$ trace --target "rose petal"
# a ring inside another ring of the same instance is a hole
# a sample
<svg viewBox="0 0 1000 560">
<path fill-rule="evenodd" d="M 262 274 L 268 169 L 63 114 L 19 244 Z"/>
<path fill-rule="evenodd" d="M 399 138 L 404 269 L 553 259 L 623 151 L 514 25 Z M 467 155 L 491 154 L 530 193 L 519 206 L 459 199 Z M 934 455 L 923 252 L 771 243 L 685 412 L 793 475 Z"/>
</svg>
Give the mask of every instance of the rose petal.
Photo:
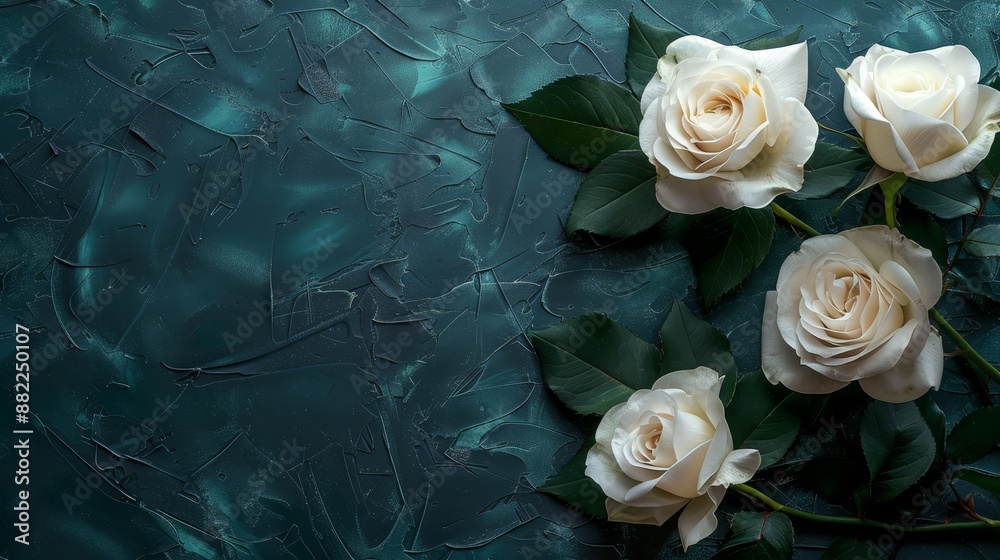
<svg viewBox="0 0 1000 560">
<path fill-rule="evenodd" d="M 601 420 L 596 431 L 596 440 L 598 444 L 610 446 L 611 442 L 619 423 L 620 418 L 625 410 L 627 403 L 620 403 L 611 407 Z"/>
<path fill-rule="evenodd" d="M 653 525 L 660 526 L 687 504 L 687 499 L 676 503 L 663 505 L 656 507 L 636 507 L 624 504 L 607 497 L 605 504 L 608 514 L 608 520 L 616 522 Z"/>
<path fill-rule="evenodd" d="M 912 157 L 916 168 L 904 172 L 910 177 L 920 172 L 920 168 L 947 158 L 960 152 L 968 146 L 968 142 L 961 130 L 950 123 L 913 111 L 900 108 L 893 104 L 887 104 L 882 107 L 884 117 L 888 120 Z"/>
<path fill-rule="evenodd" d="M 653 104 L 644 110 L 644 116 L 640 122 L 639 133 L 639 144 L 642 151 L 649 157 L 651 162 L 656 163 L 655 158 L 652 157 L 653 153 L 653 145 L 658 138 L 657 123 L 658 104 Z"/>
<path fill-rule="evenodd" d="M 781 98 L 791 98 L 804 103 L 807 94 L 808 78 L 808 49 L 806 41 L 779 48 L 748 51 L 754 60 L 757 68 L 764 75 L 768 77 Z"/>
<path fill-rule="evenodd" d="M 755 449 L 738 449 L 729 453 L 725 460 L 716 477 L 714 484 L 718 485 L 727 486 L 734 484 L 741 484 L 749 481 L 760 467 L 761 463 L 761 459 L 760 452 Z"/>
<path fill-rule="evenodd" d="M 602 489 L 606 495 L 619 501 L 623 501 L 627 492 L 636 485 L 636 481 L 624 475 L 618 467 L 616 461 L 608 447 L 599 444 L 593 446 L 588 452 L 586 459 L 585 475 L 595 481 Z"/>
<path fill-rule="evenodd" d="M 904 237 L 899 231 L 883 225 L 875 225 L 848 230 L 838 234 L 849 240 L 865 255 L 875 268 L 881 268 L 882 264 L 888 261 L 896 262 L 904 268 L 918 288 L 923 305 L 930 309 L 936 304 L 940 297 L 943 285 L 940 269 L 933 257 L 931 251 Z"/>
<path fill-rule="evenodd" d="M 967 147 L 945 159 L 929 164 L 918 170 L 912 177 L 927 181 L 936 181 L 956 177 L 973 169 L 988 155 L 993 144 L 1000 120 L 1000 92 L 987 86 L 979 85 L 979 105 L 974 116 L 971 120 L 970 128 L 975 126 L 974 130 L 965 130 L 963 134 L 971 139 Z"/>
<path fill-rule="evenodd" d="M 908 149 L 891 124 L 879 111 L 872 100 L 862 91 L 856 79 L 844 71 L 837 69 L 845 83 L 845 93 L 844 110 L 848 115 L 855 114 L 857 122 L 851 121 L 865 139 L 871 156 L 881 167 L 896 172 L 915 172 L 917 167 Z"/>
<path fill-rule="evenodd" d="M 664 56 L 659 59 L 657 69 L 661 75 L 668 75 L 669 71 L 672 70 L 672 65 L 689 58 L 707 58 L 712 51 L 723 46 L 719 43 L 703 37 L 694 35 L 688 35 L 677 39 L 670 43 L 666 49 Z"/>
<path fill-rule="evenodd" d="M 741 207 L 762 208 L 768 205 L 779 195 L 798 191 L 802 187 L 804 176 L 804 165 L 814 150 L 818 134 L 818 126 L 805 106 L 795 100 L 785 99 L 782 103 L 784 127 L 773 146 L 764 146 L 756 158 L 741 169 L 741 179 L 715 183 L 713 188 L 706 191 L 705 196 L 719 206 L 730 209 L 736 209 Z"/>
<path fill-rule="evenodd" d="M 979 87 L 975 84 L 979 81 L 981 69 L 980 62 L 970 50 L 963 45 L 954 45 L 933 49 L 925 52 L 934 56 L 942 61 L 952 76 L 960 77 L 965 85 L 955 102 L 955 113 L 951 122 L 960 129 L 964 129 L 972 123 L 980 122 L 973 119 Z"/>
<path fill-rule="evenodd" d="M 722 486 L 715 486 L 710 489 L 707 494 L 692 500 L 686 506 L 678 519 L 678 530 L 684 551 L 687 551 L 688 547 L 698 542 L 713 533 L 719 524 L 714 512 L 725 495 L 726 488 Z"/>
<path fill-rule="evenodd" d="M 667 83 L 659 72 L 655 72 L 654 75 L 645 87 L 641 97 L 640 108 L 641 112 L 645 115 L 648 109 L 655 99 L 659 98 L 667 90 Z"/>
<path fill-rule="evenodd" d="M 780 269 L 776 285 L 779 291 L 791 275 L 801 267 L 809 267 L 822 255 L 829 253 L 842 255 L 846 259 L 857 259 L 865 262 L 869 262 L 865 254 L 853 243 L 847 238 L 842 235 L 822 235 L 804 240 L 797 251 L 792 253 L 785 260 Z"/>
<path fill-rule="evenodd" d="M 828 394 L 845 387 L 848 383 L 831 379 L 801 364 L 793 348 L 789 347 L 778 330 L 776 318 L 777 308 L 777 292 L 771 290 L 766 296 L 764 318 L 762 329 L 761 367 L 767 379 L 773 384 L 781 384 L 793 391 L 806 394 Z"/>
<path fill-rule="evenodd" d="M 932 388 L 938 389 L 943 375 L 943 349 L 940 334 L 932 333 L 918 356 L 911 362 L 889 370 L 881 374 L 860 380 L 861 388 L 872 398 L 892 403 L 908 402 L 918 398 Z"/>
<path fill-rule="evenodd" d="M 716 371 L 706 367 L 701 366 L 694 369 L 676 371 L 665 375 L 659 378 L 652 386 L 652 390 L 676 388 L 689 393 L 714 391 L 718 394 L 717 386 L 719 386 L 720 376 Z"/>
<path fill-rule="evenodd" d="M 656 197 L 661 206 L 671 212 L 690 215 L 699 214 L 718 208 L 717 204 L 705 196 L 705 191 L 721 180 L 713 177 L 697 180 L 689 180 L 671 176 L 659 178 L 656 183 Z"/>
</svg>

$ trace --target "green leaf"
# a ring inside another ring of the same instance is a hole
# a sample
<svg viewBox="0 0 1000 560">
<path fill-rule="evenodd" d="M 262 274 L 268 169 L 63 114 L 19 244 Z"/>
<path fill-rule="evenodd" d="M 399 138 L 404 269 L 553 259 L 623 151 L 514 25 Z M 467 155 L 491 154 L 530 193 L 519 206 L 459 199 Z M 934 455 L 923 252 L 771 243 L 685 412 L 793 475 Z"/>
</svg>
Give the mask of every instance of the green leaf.
<svg viewBox="0 0 1000 560">
<path fill-rule="evenodd" d="M 683 242 L 691 257 L 700 291 L 707 307 L 717 302 L 721 296 L 734 288 L 748 276 L 766 258 L 774 233 L 774 214 L 769 208 L 758 209 L 742 208 L 735 211 L 720 209 L 704 214 L 687 232 Z"/>
<path fill-rule="evenodd" d="M 961 175 L 955 178 L 934 182 L 908 181 L 901 192 L 903 196 L 921 208 L 940 218 L 949 219 L 976 212 L 979 206 L 979 196 L 976 190 L 976 186 L 968 175 Z"/>
<path fill-rule="evenodd" d="M 931 398 L 930 394 L 927 393 L 915 401 L 922 417 L 927 424 L 934 439 L 938 457 L 944 457 L 945 452 L 946 418 L 944 413 Z"/>
<path fill-rule="evenodd" d="M 794 533 L 791 521 L 786 515 L 778 512 L 742 512 L 734 514 L 730 535 L 723 544 L 716 559 L 737 560 L 786 560 L 792 557 L 794 538 Z"/>
<path fill-rule="evenodd" d="M 901 214 L 898 223 L 898 228 L 904 236 L 916 242 L 923 247 L 930 250 L 935 261 L 942 267 L 947 266 L 948 254 L 948 244 L 944 231 L 938 222 L 925 212 L 911 208 L 906 212 Z"/>
<path fill-rule="evenodd" d="M 663 346 L 663 358 L 660 365 L 660 373 L 664 375 L 671 372 L 704 366 L 712 369 L 726 377 L 720 392 L 720 397 L 725 405 L 732 400 L 738 375 L 730 344 L 725 335 L 712 324 L 696 316 L 685 306 L 679 300 L 675 300 L 671 311 L 660 330 L 660 336 Z"/>
<path fill-rule="evenodd" d="M 964 246 L 965 250 L 974 256 L 983 257 L 995 257 L 1000 256 L 1000 225 L 988 225 L 973 230 L 969 235 Z"/>
<path fill-rule="evenodd" d="M 534 92 L 526 99 L 503 106 L 518 119 L 541 147 L 550 155 L 559 161 L 586 171 L 591 169 L 607 157 L 620 150 L 639 149 L 637 134 L 641 117 L 638 101 L 626 90 L 610 82 L 591 75 L 579 75 L 561 78 Z"/>
<path fill-rule="evenodd" d="M 857 195 L 865 191 L 875 185 L 892 178 L 897 175 L 901 175 L 888 170 L 874 163 L 859 185 L 841 201 L 834 213 L 836 215 L 848 201 Z"/>
<path fill-rule="evenodd" d="M 859 173 L 872 166 L 872 162 L 869 156 L 860 150 L 848 149 L 826 142 L 818 142 L 812 155 L 805 165 L 805 179 L 801 191 L 787 195 L 794 199 L 807 199 L 824 198 L 847 186 Z"/>
<path fill-rule="evenodd" d="M 780 385 L 772 385 L 760 370 L 742 375 L 737 383 L 735 393 L 731 402 L 726 408 L 727 423 L 730 427 L 735 447 L 757 449 L 761 455 L 761 468 L 770 466 L 782 458 L 794 442 L 810 409 L 814 412 L 820 408 L 817 403 L 820 398 L 791 392 Z"/>
<path fill-rule="evenodd" d="M 831 544 L 821 557 L 821 560 L 843 560 L 872 559 L 881 557 L 881 552 L 877 550 L 869 540 L 856 539 L 843 537 L 838 537 Z"/>
<path fill-rule="evenodd" d="M 630 87 L 637 97 L 641 98 L 644 89 L 655 73 L 658 61 L 665 53 L 667 46 L 675 40 L 683 36 L 680 32 L 650 26 L 638 20 L 634 15 L 630 15 L 629 24 L 628 48 L 626 56 L 626 73 Z"/>
<path fill-rule="evenodd" d="M 788 46 L 799 42 L 799 38 L 804 26 L 800 26 L 789 34 L 777 37 L 763 37 L 749 41 L 743 44 L 742 47 L 749 50 L 759 50 L 770 49 Z"/>
<path fill-rule="evenodd" d="M 857 489 L 868 484 L 869 478 L 868 468 L 862 461 L 849 457 L 837 455 L 829 455 L 815 458 L 805 463 L 797 473 L 796 478 L 802 486 L 818 494 L 829 502 L 838 503 L 849 503 Z"/>
<path fill-rule="evenodd" d="M 982 309 L 994 313 L 1000 313 L 1000 281 L 997 280 L 993 261 L 971 257 L 958 259 L 948 275 L 947 280 L 952 282 L 951 290 L 955 293 L 970 299 Z"/>
<path fill-rule="evenodd" d="M 946 456 L 949 461 L 960 463 L 970 463 L 978 460 L 995 450 L 1000 440 L 1000 409 L 1000 405 L 975 410 L 964 417 L 956 424 L 947 438 L 946 447 Z"/>
<path fill-rule="evenodd" d="M 566 225 L 567 235 L 581 230 L 612 238 L 621 238 L 633 236 L 651 227 L 667 216 L 668 212 L 658 202 L 655 194 L 656 170 L 642 151 L 629 150 L 615 153 L 604 160 L 593 169 L 581 183 Z"/>
<path fill-rule="evenodd" d="M 954 477 L 965 481 L 1000 497 L 1000 475 L 993 473 L 976 469 L 966 468 L 961 468 L 954 471 Z"/>
<path fill-rule="evenodd" d="M 582 414 L 605 414 L 612 406 L 626 401 L 637 389 L 649 389 L 658 378 L 660 355 L 659 349 L 637 337 L 626 328 L 601 314 L 587 314 L 563 322 L 541 331 L 532 333 L 531 342 L 538 356 L 544 380 L 562 402 L 573 410 Z"/>
<path fill-rule="evenodd" d="M 552 494 L 592 515 L 603 517 L 607 517 L 605 502 L 606 498 L 600 486 L 585 474 L 586 458 L 591 447 L 595 444 L 594 439 L 590 438 L 573 457 L 563 467 L 559 472 L 551 477 L 537 490 Z"/>
<path fill-rule="evenodd" d="M 862 446 L 868 461 L 871 478 L 871 499 L 875 501 L 886 501 L 892 499 L 917 482 L 930 466 L 936 450 L 934 438 L 915 403 L 911 402 L 895 404 L 878 401 L 873 401 L 863 415 L 860 434 Z"/>
</svg>

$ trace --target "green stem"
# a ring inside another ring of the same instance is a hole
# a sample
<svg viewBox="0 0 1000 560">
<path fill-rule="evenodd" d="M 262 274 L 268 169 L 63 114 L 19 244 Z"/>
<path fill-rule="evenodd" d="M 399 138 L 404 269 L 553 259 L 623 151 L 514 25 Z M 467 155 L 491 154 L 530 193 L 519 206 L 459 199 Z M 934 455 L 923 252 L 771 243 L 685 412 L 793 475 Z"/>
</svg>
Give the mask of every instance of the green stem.
<svg viewBox="0 0 1000 560">
<path fill-rule="evenodd" d="M 819 232 L 791 213 L 776 203 L 772 202 L 770 206 L 773 211 L 776 215 L 795 227 L 801 230 L 811 236 L 817 236 L 821 235 Z"/>
<path fill-rule="evenodd" d="M 930 315 L 938 324 L 943 332 L 951 338 L 962 352 L 961 356 L 969 362 L 977 366 L 981 369 L 994 380 L 1000 382 L 1000 370 L 990 363 L 969 344 L 962 336 L 937 310 L 932 308 L 930 311 Z"/>
<path fill-rule="evenodd" d="M 948 272 L 952 269 L 962 254 L 965 243 L 983 214 L 988 202 L 992 196 L 1000 180 L 1000 173 L 994 180 L 986 194 L 985 198 L 980 199 L 980 203 L 975 215 L 972 220 L 971 224 L 965 230 L 957 245 L 954 255 L 942 273 L 943 276 L 947 276 Z"/>
<path fill-rule="evenodd" d="M 762 492 L 745 484 L 737 484 L 729 487 L 763 504 L 773 511 L 784 513 L 791 516 L 819 523 L 860 527 L 867 527 L 907 533 L 925 533 L 1000 528 L 1000 522 L 992 520 L 985 520 L 928 525 L 917 527 L 902 523 L 891 524 L 854 517 L 835 516 L 823 515 L 800 510 L 777 502 Z"/>
<path fill-rule="evenodd" d="M 884 195 L 884 201 L 886 224 L 889 228 L 894 229 L 897 227 L 895 206 L 897 194 L 901 190 L 908 178 L 902 173 L 896 173 L 880 182 L 880 186 Z"/>
<path fill-rule="evenodd" d="M 894 229 L 897 227 L 895 215 L 895 205 L 894 201 L 887 201 L 885 204 L 885 212 L 886 224 L 890 229 Z"/>
</svg>

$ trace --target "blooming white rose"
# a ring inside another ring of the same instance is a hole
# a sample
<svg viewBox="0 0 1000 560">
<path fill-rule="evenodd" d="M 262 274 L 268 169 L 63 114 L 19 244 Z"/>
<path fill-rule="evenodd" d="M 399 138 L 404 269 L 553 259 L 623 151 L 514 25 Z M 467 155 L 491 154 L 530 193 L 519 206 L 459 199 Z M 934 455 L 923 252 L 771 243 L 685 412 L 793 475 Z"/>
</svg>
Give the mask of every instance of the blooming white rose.
<svg viewBox="0 0 1000 560">
<path fill-rule="evenodd" d="M 912 400 L 939 386 L 943 371 L 943 353 L 940 335 L 931 329 L 927 312 L 939 299 L 942 289 L 941 271 L 929 251 L 885 226 L 871 226 L 808 239 L 786 259 L 780 270 L 775 291 L 767 292 L 762 333 L 762 370 L 770 381 L 800 393 L 815 394 L 832 393 L 856 379 L 867 394 L 878 400 L 896 403 Z"/>
<path fill-rule="evenodd" d="M 921 180 L 935 181 L 956 177 L 975 168 L 988 154 L 1000 121 L 1000 91 L 980 84 L 980 63 L 964 45 L 948 46 L 912 54 L 875 44 L 861 57 L 856 58 L 847 70 L 837 69 L 845 84 L 844 110 L 848 119 L 866 141 L 871 156 L 882 168 Z"/>
<path fill-rule="evenodd" d="M 718 396 L 722 381 L 718 373 L 708 368 L 700 367 L 693 370 L 677 371 L 661 377 L 650 390 L 637 390 L 627 402 L 612 407 L 602 419 L 596 434 L 596 445 L 589 451 L 586 461 L 586 475 L 596 481 L 607 495 L 606 505 L 610 521 L 661 525 L 679 510 L 684 509 L 678 520 L 679 533 L 685 549 L 713 532 L 717 526 L 715 511 L 729 485 L 748 481 L 760 466 L 761 459 L 758 450 L 735 450 L 722 403 Z"/>
<path fill-rule="evenodd" d="M 764 207 L 780 194 L 799 191 L 803 182 L 804 165 L 814 150 L 818 134 L 817 124 L 804 105 L 808 80 L 807 48 L 805 43 L 774 49 L 752 51 L 733 46 L 726 46 L 698 36 L 685 36 L 672 42 L 658 62 L 656 73 L 644 90 L 641 101 L 642 119 L 639 132 L 640 147 L 657 169 L 656 195 L 662 206 L 673 213 L 696 214 L 719 208 Z"/>
</svg>

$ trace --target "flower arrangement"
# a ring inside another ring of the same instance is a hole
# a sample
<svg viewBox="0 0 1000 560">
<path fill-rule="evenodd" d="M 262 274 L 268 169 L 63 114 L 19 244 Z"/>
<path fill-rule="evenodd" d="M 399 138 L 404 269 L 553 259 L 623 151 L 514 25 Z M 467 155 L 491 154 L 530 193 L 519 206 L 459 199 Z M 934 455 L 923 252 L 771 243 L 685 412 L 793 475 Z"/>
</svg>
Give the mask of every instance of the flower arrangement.
<svg viewBox="0 0 1000 560">
<path fill-rule="evenodd" d="M 929 217 L 899 220 L 896 207 L 910 195 L 904 188 L 912 179 L 925 193 L 913 197 L 943 220 L 961 216 L 952 206 L 928 204 L 926 193 L 942 193 L 937 181 L 965 181 L 988 201 L 1000 176 L 1000 151 L 993 142 L 1000 125 L 1000 89 L 981 83 L 979 60 L 961 44 L 912 54 L 876 44 L 838 73 L 844 84 L 844 112 L 855 131 L 835 131 L 818 124 L 807 108 L 808 46 L 793 35 L 735 46 L 651 27 L 632 17 L 626 66 L 630 90 L 592 76 L 572 76 L 558 80 L 506 107 L 550 156 L 586 173 L 566 223 L 566 235 L 582 240 L 633 237 L 664 221 L 689 252 L 704 307 L 724 305 L 724 297 L 755 271 L 770 251 L 777 217 L 805 238 L 782 263 L 775 286 L 762 304 L 760 370 L 738 373 L 727 336 L 677 301 L 660 329 L 661 349 L 647 342 L 603 314 L 585 314 L 531 334 L 546 385 L 576 414 L 601 416 L 593 438 L 541 489 L 613 522 L 662 525 L 673 519 L 685 550 L 717 529 L 717 509 L 729 489 L 747 496 L 765 511 L 737 513 L 719 557 L 791 558 L 794 539 L 791 517 L 838 526 L 889 528 L 891 524 L 865 514 L 871 505 L 890 503 L 931 473 L 959 478 L 1000 496 L 1000 475 L 966 466 L 995 451 L 1000 440 L 1000 407 L 984 406 L 959 419 L 951 430 L 932 398 L 945 373 L 945 337 L 986 382 L 1000 382 L 1000 372 L 974 349 L 935 307 L 949 289 L 976 291 L 956 265 L 963 252 L 980 259 L 1000 256 L 1000 226 L 976 227 L 986 202 L 970 207 L 975 215 L 962 223 L 960 239 L 949 241 L 939 224 Z M 824 482 L 847 488 L 856 516 L 831 516 L 790 508 L 755 484 L 757 474 L 778 463 L 823 410 L 855 408 L 863 469 L 840 456 L 843 473 Z M 782 206 L 785 200 L 824 199 L 853 186 L 844 201 L 878 187 L 883 223 L 823 234 Z M 906 527 L 905 532 L 996 529 L 1000 522 L 980 515 L 966 499 L 953 505 L 957 522 Z M 841 539 L 834 548 L 848 556 L 874 553 L 865 540 Z"/>
</svg>

